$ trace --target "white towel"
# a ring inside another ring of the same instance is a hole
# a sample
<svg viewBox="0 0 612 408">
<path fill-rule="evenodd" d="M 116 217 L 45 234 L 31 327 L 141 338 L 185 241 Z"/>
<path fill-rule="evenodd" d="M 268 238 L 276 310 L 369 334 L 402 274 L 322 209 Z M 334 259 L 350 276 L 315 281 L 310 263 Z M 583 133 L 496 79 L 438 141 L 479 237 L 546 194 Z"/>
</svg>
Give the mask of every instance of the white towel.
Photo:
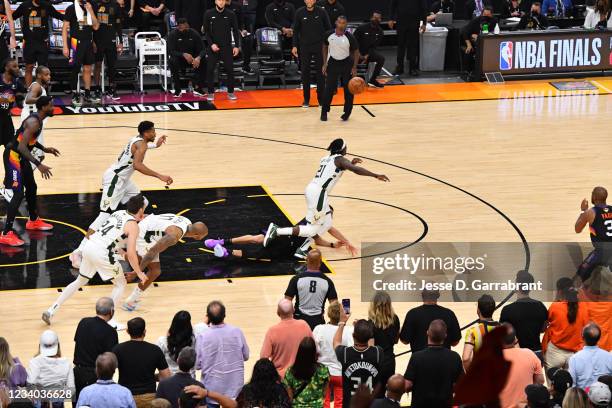
<svg viewBox="0 0 612 408">
<path fill-rule="evenodd" d="M 86 19 L 87 25 L 91 26 L 93 24 L 91 15 L 85 10 L 81 7 L 79 0 L 74 0 L 75 13 L 78 21 L 82 21 L 85 14 L 86 12 L 87 14 Z"/>
</svg>

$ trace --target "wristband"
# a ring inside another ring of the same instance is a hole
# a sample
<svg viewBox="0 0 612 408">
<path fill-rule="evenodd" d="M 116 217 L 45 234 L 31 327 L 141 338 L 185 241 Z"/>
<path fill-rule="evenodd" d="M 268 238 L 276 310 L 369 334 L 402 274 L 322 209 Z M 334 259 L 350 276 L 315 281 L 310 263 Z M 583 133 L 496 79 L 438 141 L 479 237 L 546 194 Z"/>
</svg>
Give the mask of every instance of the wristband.
<svg viewBox="0 0 612 408">
<path fill-rule="evenodd" d="M 157 148 L 157 147 L 156 143 L 153 142 L 149 142 L 147 143 L 148 149 L 153 149 Z"/>
</svg>

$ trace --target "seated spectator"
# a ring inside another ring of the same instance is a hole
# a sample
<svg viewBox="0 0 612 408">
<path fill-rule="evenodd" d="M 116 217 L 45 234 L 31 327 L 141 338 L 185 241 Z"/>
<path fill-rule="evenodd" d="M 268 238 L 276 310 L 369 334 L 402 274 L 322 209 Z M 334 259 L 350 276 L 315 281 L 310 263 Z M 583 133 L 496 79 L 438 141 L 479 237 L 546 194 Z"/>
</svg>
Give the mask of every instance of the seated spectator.
<svg viewBox="0 0 612 408">
<path fill-rule="evenodd" d="M 162 398 L 155 398 L 151 403 L 151 408 L 172 408 L 172 404 L 167 400 Z"/>
<path fill-rule="evenodd" d="M 171 374 L 176 374 L 180 370 L 177 362 L 178 356 L 182 349 L 186 347 L 193 347 L 195 344 L 195 339 L 191 322 L 191 316 L 189 312 L 185 311 L 179 311 L 174 316 L 170 327 L 166 336 L 162 336 L 157 340 L 157 344 L 164 354 L 167 363 L 170 370 Z M 192 365 L 191 374 L 195 379 L 195 370 Z"/>
<path fill-rule="evenodd" d="M 609 387 L 605 384 L 599 382 L 595 382 L 588 387 L 588 391 L 587 393 L 591 408 L 608 408 L 611 400 L 611 391 Z"/>
<path fill-rule="evenodd" d="M 312 330 L 318 325 L 326 323 L 323 317 L 326 299 L 330 303 L 337 302 L 337 295 L 333 281 L 321 271 L 321 262 L 322 256 L 320 250 L 316 249 L 311 249 L 308 253 L 306 258 L 307 268 L 305 272 L 301 272 L 292 277 L 285 292 L 285 298 L 289 300 L 295 299 L 295 307 L 294 318 L 306 321 Z"/>
<path fill-rule="evenodd" d="M 594 323 L 590 323 L 582 329 L 582 336 L 585 345 L 582 349 L 570 357 L 568 363 L 568 370 L 576 387 L 585 388 L 589 385 L 597 381 L 600 376 L 612 373 L 612 354 L 598 347 L 598 342 L 601 336 L 600 328 Z"/>
<path fill-rule="evenodd" d="M 292 301 L 284 299 L 278 303 L 277 314 L 281 321 L 268 329 L 265 336 L 260 354 L 260 358 L 267 358 L 271 360 L 277 369 L 280 376 L 284 378 L 285 372 L 294 361 L 300 341 L 305 337 L 312 336 L 312 332 L 308 324 L 303 320 L 297 320 L 293 318 L 294 312 Z"/>
<path fill-rule="evenodd" d="M 119 378 L 118 383 L 131 391 L 138 408 L 148 408 L 152 400 L 155 399 L 156 385 L 156 378 L 155 374 L 157 369 L 159 380 L 170 377 L 171 373 L 163 353 L 159 347 L 144 340 L 146 333 L 145 320 L 139 317 L 128 320 L 127 327 L 127 332 L 130 336 L 130 340 L 119 344 L 113 348 L 113 352 L 117 358 L 119 374 Z"/>
<path fill-rule="evenodd" d="M 518 0 L 511 0 L 507 2 L 507 6 L 503 13 L 502 14 L 502 18 L 518 17 L 522 17 L 523 13 L 520 6 L 520 1 Z"/>
<path fill-rule="evenodd" d="M 160 381 L 156 393 L 156 398 L 161 398 L 169 401 L 173 408 L 178 408 L 178 402 L 181 391 L 188 385 L 197 385 L 203 387 L 203 384 L 195 380 L 192 375 L 196 361 L 196 352 L 194 348 L 188 346 L 183 348 L 179 353 L 177 360 L 178 370 L 175 374 L 170 377 Z"/>
<path fill-rule="evenodd" d="M 290 1 L 282 0 L 274 0 L 266 7 L 265 14 L 266 21 L 268 25 L 281 31 L 283 38 L 283 49 L 290 49 L 292 44 L 293 30 L 292 28 L 295 15 L 295 6 Z"/>
<path fill-rule="evenodd" d="M 51 330 L 46 330 L 41 334 L 39 345 L 39 351 L 36 357 L 30 360 L 27 372 L 28 374 L 27 382 L 32 386 L 39 387 L 46 387 L 60 389 L 75 388 L 72 363 L 69 359 L 61 357 L 61 351 L 58 337 L 56 333 Z M 62 407 L 64 406 L 63 402 L 54 402 L 53 408 Z"/>
<path fill-rule="evenodd" d="M 222 394 L 194 385 L 186 386 L 179 398 L 179 408 L 188 408 L 197 407 L 204 403 L 206 399 L 213 401 L 212 405 L 209 401 L 208 407 L 235 408 L 239 405 L 231 398 Z"/>
<path fill-rule="evenodd" d="M 76 406 L 81 407 L 100 408 L 115 407 L 136 408 L 136 404 L 130 390 L 125 387 L 115 383 L 112 379 L 118 364 L 116 356 L 110 352 L 105 352 L 97 357 L 95 364 L 95 368 L 97 379 L 96 383 L 89 385 L 82 389 L 77 402 Z"/>
<path fill-rule="evenodd" d="M 25 367 L 21 363 L 19 359 L 11 355 L 9 345 L 7 341 L 4 337 L 0 337 L 0 388 L 7 388 L 12 390 L 18 387 L 25 386 L 27 381 L 27 372 Z"/>
<path fill-rule="evenodd" d="M 610 10 L 612 7 L 608 0 L 597 0 L 594 8 L 589 10 L 584 23 L 584 28 L 591 29 L 601 28 L 605 28 L 612 29 L 612 14 Z"/>
<path fill-rule="evenodd" d="M 400 334 L 400 339 L 402 343 L 410 345 L 412 352 L 415 352 L 427 348 L 427 331 L 430 324 L 433 320 L 440 319 L 444 321 L 447 327 L 447 336 L 444 342 L 446 348 L 457 345 L 461 339 L 461 332 L 457 318 L 455 314 L 452 310 L 438 305 L 437 301 L 440 295 L 439 291 L 432 291 L 424 290 L 422 293 L 423 305 L 417 307 L 410 310 L 405 317 Z"/>
<path fill-rule="evenodd" d="M 267 407 L 273 408 L 287 408 L 291 407 L 291 403 L 285 387 L 281 382 L 281 379 L 273 363 L 269 359 L 263 358 L 255 362 L 250 382 L 244 385 L 236 400 L 239 406 L 243 408 Z"/>
<path fill-rule="evenodd" d="M 570 387 L 567 391 L 563 400 L 562 408 L 589 408 L 590 405 L 588 397 L 585 391 L 578 387 Z"/>
<path fill-rule="evenodd" d="M 500 320 L 501 324 L 505 322 L 509 323 L 514 327 L 520 348 L 528 348 L 537 353 L 541 353 L 541 343 L 540 336 L 545 330 L 548 317 L 548 312 L 545 305 L 540 301 L 533 299 L 529 296 L 529 290 L 516 290 L 517 297 L 516 301 L 505 306 L 501 311 Z M 527 271 L 518 271 L 515 282 L 521 284 L 530 284 L 535 282 L 534 277 Z"/>
<path fill-rule="evenodd" d="M 384 357 L 381 363 L 381 371 L 379 378 L 380 387 L 378 387 L 378 393 L 373 397 L 378 398 L 383 397 L 388 379 L 395 373 L 396 364 L 394 350 L 394 345 L 399 342 L 400 324 L 398 316 L 394 312 L 389 294 L 383 291 L 377 291 L 374 296 L 370 304 L 368 315 L 368 319 L 373 325 L 373 331 L 374 345 L 382 347 Z"/>
<path fill-rule="evenodd" d="M 330 304 L 327 309 L 328 323 L 322 325 L 318 325 L 313 331 L 313 335 L 316 342 L 319 353 L 318 361 L 327 367 L 330 375 L 329 385 L 327 389 L 323 406 L 325 408 L 329 408 L 332 395 L 333 395 L 334 406 L 342 406 L 342 379 L 341 366 L 336 356 L 333 346 L 333 339 L 337 330 L 340 316 L 340 304 L 336 302 Z M 342 345 L 349 346 L 353 346 L 353 326 L 347 326 L 343 332 Z"/>
<path fill-rule="evenodd" d="M 522 16 L 521 19 L 516 27 L 516 30 L 545 30 L 549 25 L 548 19 L 541 12 L 541 3 L 537 2 L 533 2 L 530 12 Z"/>
<path fill-rule="evenodd" d="M 527 408 L 549 408 L 550 394 L 548 390 L 544 385 L 540 384 L 530 384 L 525 388 L 525 392 L 527 399 Z"/>
<path fill-rule="evenodd" d="M 572 12 L 573 6 L 572 0 L 543 0 L 541 8 L 543 15 L 547 16 L 551 16 L 557 18 L 562 18 L 571 16 Z"/>
<path fill-rule="evenodd" d="M 197 96 L 204 96 L 205 92 L 203 89 L 206 81 L 206 51 L 204 48 L 201 36 L 197 31 L 191 28 L 186 18 L 179 18 L 177 21 L 177 27 L 169 33 L 167 41 L 169 59 L 168 63 L 170 67 L 174 88 L 174 97 L 180 97 L 182 91 L 181 80 L 181 73 L 185 73 L 186 69 L 189 68 L 193 70 L 191 75 L 194 86 L 195 85 L 193 93 Z"/>
<path fill-rule="evenodd" d="M 406 392 L 412 392 L 412 408 L 422 408 L 450 406 L 453 398 L 453 387 L 464 372 L 460 356 L 455 352 L 444 347 L 447 331 L 446 323 L 441 318 L 431 322 L 427 331 L 428 341 L 428 347 L 411 355 L 404 377 L 407 381 L 406 386 Z"/>
<path fill-rule="evenodd" d="M 368 64 L 375 63 L 375 66 L 368 83 L 375 87 L 380 88 L 385 86 L 377 80 L 384 66 L 385 59 L 378 49 L 384 37 L 384 32 L 380 26 L 382 19 L 382 14 L 378 11 L 374 11 L 371 16 L 369 23 L 362 24 L 355 30 L 354 35 L 359 45 L 360 59 L 360 63 Z"/>
<path fill-rule="evenodd" d="M 235 399 L 240 391 L 244 384 L 244 363 L 249 357 L 249 348 L 243 333 L 239 328 L 225 323 L 226 309 L 221 301 L 211 301 L 207 307 L 207 316 L 210 327 L 198 336 L 196 342 L 196 349 L 197 355 L 196 368 L 201 370 L 201 381 L 207 390 Z M 211 406 L 218 406 L 211 396 L 206 402 Z"/>
<path fill-rule="evenodd" d="M 400 401 L 405 391 L 405 380 L 403 376 L 399 374 L 395 374 L 390 377 L 386 384 L 386 390 L 385 397 L 374 400 L 373 405 L 372 403 L 371 408 L 400 408 Z"/>
<path fill-rule="evenodd" d="M 548 321 L 549 323 L 542 341 L 542 347 L 544 355 L 544 361 L 547 369 L 554 367 L 565 367 L 570 357 L 582 348 L 583 342 L 581 335 L 581 330 L 589 321 L 589 315 L 586 303 L 578 302 L 578 295 L 571 278 L 562 278 L 557 281 L 557 300 L 550 305 L 548 311 Z"/>
<path fill-rule="evenodd" d="M 546 373 L 549 380 L 550 391 L 551 397 L 551 406 L 554 408 L 561 407 L 563 403 L 563 399 L 567 390 L 573 385 L 573 380 L 569 372 L 565 370 L 558 368 L 550 368 Z"/>
<path fill-rule="evenodd" d="M 498 23 L 496 18 L 493 15 L 493 10 L 491 6 L 485 6 L 481 15 L 474 17 L 463 29 L 462 34 L 463 46 L 466 71 L 470 73 L 474 71 L 478 40 L 480 35 L 486 32 L 493 32 Z"/>
<path fill-rule="evenodd" d="M 283 381 L 287 388 L 289 396 L 292 402 L 292 407 L 297 408 L 301 408 L 322 407 L 327 386 L 329 382 L 329 373 L 327 367 L 317 362 L 317 349 L 315 341 L 312 337 L 304 337 L 299 345 L 293 365 L 287 370 Z"/>
<path fill-rule="evenodd" d="M 478 300 L 477 310 L 478 320 L 476 324 L 467 329 L 465 337 L 462 358 L 464 369 L 467 370 L 473 358 L 474 353 L 478 351 L 482 344 L 484 336 L 498 326 L 499 326 L 499 322 L 494 321 L 492 317 L 495 310 L 495 301 L 491 296 L 486 294 L 481 296 Z"/>
<path fill-rule="evenodd" d="M 541 361 L 534 352 L 528 349 L 518 347 L 518 343 L 514 329 L 509 323 L 504 323 L 507 332 L 503 340 L 504 344 L 503 355 L 506 360 L 511 363 L 509 374 L 504 387 L 499 396 L 502 408 L 506 408 L 513 407 L 521 402 L 526 400 L 525 388 L 531 384 L 544 384 L 544 378 Z"/>
</svg>

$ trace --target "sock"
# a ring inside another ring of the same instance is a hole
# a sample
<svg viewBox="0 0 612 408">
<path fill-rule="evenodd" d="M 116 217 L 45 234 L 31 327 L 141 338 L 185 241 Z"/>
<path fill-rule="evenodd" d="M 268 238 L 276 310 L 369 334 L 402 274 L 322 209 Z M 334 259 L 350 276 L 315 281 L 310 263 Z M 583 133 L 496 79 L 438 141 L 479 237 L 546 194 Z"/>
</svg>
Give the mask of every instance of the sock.
<svg viewBox="0 0 612 408">
<path fill-rule="evenodd" d="M 133 303 L 139 300 L 144 291 L 142 290 L 137 286 L 136 286 L 131 294 L 126 300 L 127 303 Z"/>
<path fill-rule="evenodd" d="M 53 315 L 65 301 L 69 299 L 78 289 L 86 285 L 89 281 L 89 279 L 82 276 L 78 275 L 76 279 L 63 290 L 61 294 L 53 305 L 47 310 L 51 316 Z"/>
<path fill-rule="evenodd" d="M 293 235 L 293 227 L 287 227 L 283 228 L 278 228 L 277 231 L 277 235 L 285 236 L 289 236 Z"/>
<path fill-rule="evenodd" d="M 127 283 L 124 274 L 120 272 L 113 281 L 113 289 L 111 293 L 111 297 L 115 305 L 117 305 L 126 287 Z"/>
</svg>

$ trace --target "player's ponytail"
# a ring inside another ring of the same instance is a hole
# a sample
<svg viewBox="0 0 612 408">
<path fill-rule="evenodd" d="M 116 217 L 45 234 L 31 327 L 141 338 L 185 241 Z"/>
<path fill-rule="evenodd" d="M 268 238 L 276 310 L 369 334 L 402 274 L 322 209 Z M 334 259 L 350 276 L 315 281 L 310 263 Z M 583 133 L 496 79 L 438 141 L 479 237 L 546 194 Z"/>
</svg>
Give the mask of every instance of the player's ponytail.
<svg viewBox="0 0 612 408">
<path fill-rule="evenodd" d="M 566 301 L 568 309 L 567 314 L 568 323 L 572 324 L 576 321 L 578 312 L 579 305 L 578 298 L 578 293 L 572 282 L 570 278 L 565 277 L 558 280 L 557 283 L 557 290 L 560 292 L 562 299 Z"/>
<path fill-rule="evenodd" d="M 341 154 L 344 149 L 346 148 L 346 144 L 343 139 L 339 138 L 336 139 L 332 141 L 327 149 L 332 154 Z"/>
</svg>

